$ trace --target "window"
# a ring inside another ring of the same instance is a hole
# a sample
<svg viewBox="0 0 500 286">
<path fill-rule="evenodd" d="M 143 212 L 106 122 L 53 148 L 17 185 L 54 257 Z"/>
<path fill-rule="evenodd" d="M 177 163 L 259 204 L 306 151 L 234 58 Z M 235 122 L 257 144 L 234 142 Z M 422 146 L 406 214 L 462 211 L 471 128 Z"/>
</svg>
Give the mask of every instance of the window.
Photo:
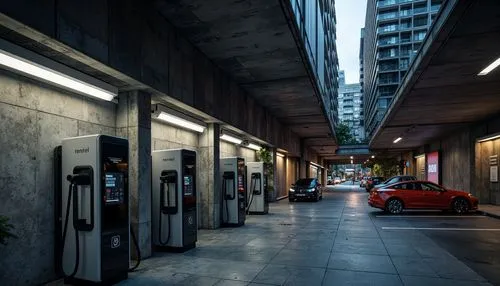
<svg viewBox="0 0 500 286">
<path fill-rule="evenodd" d="M 427 16 L 419 16 L 421 17 L 416 17 L 414 20 L 414 27 L 426 26 L 427 24 Z"/>
<path fill-rule="evenodd" d="M 415 32 L 414 35 L 414 40 L 417 41 L 421 41 L 425 38 L 426 32 L 427 31 L 418 31 L 420 32 Z"/>
<path fill-rule="evenodd" d="M 394 189 L 403 190 L 415 190 L 418 188 L 415 188 L 415 184 L 414 183 L 406 182 L 408 183 L 404 183 L 398 184 L 393 187 Z"/>
<path fill-rule="evenodd" d="M 435 184 L 431 183 L 421 183 L 421 186 L 422 190 L 427 191 L 446 191 L 443 188 Z"/>
</svg>

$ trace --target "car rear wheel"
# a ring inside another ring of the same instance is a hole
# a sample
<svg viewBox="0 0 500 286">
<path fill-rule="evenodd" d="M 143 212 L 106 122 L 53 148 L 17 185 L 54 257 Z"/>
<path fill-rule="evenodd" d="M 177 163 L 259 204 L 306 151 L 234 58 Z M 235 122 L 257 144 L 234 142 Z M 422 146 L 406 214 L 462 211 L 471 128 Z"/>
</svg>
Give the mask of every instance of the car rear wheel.
<svg viewBox="0 0 500 286">
<path fill-rule="evenodd" d="M 462 198 L 458 198 L 454 200 L 452 206 L 453 209 L 456 213 L 461 214 L 465 213 L 469 211 L 469 204 L 466 199 Z"/>
<path fill-rule="evenodd" d="M 403 211 L 404 207 L 403 208 L 403 203 L 400 199 L 396 199 L 396 198 L 394 199 L 390 199 L 386 204 L 386 211 L 387 211 L 392 214 L 399 214 Z"/>
</svg>

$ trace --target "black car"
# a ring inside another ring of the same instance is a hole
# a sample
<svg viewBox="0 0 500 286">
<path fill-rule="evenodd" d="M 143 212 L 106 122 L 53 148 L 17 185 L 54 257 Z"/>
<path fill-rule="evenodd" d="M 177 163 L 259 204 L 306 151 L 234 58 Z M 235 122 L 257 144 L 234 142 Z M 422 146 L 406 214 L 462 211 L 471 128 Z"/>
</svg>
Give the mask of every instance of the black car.
<svg viewBox="0 0 500 286">
<path fill-rule="evenodd" d="M 386 179 L 383 177 L 379 177 L 373 176 L 375 177 L 369 177 L 365 185 L 366 191 L 370 191 L 374 186 L 379 184 L 383 182 Z"/>
<path fill-rule="evenodd" d="M 290 202 L 295 200 L 304 199 L 308 199 L 312 200 L 317 201 L 322 199 L 322 186 L 316 178 L 306 178 L 297 180 L 295 184 L 293 184 L 289 191 L 288 196 Z"/>
<path fill-rule="evenodd" d="M 397 175 L 399 176 L 394 176 L 381 183 L 377 184 L 374 184 L 374 188 L 380 188 L 396 183 L 406 181 L 414 181 L 418 179 L 414 176 L 404 175 Z"/>
</svg>

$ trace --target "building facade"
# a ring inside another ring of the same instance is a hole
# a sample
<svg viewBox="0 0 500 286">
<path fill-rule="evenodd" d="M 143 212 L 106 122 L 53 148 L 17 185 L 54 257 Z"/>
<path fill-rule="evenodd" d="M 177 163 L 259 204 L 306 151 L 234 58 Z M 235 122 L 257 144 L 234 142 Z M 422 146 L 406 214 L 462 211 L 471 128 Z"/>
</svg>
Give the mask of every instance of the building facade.
<svg viewBox="0 0 500 286">
<path fill-rule="evenodd" d="M 393 96 L 404 76 L 410 64 L 413 55 L 417 52 L 441 6 L 442 0 L 368 0 L 365 28 L 363 56 L 364 72 L 363 90 L 364 94 L 364 116 L 367 136 L 371 137 L 379 124 L 392 100 Z"/>
<path fill-rule="evenodd" d="M 365 138 L 364 125 L 363 127 L 362 105 L 362 89 L 360 83 L 348 84 L 345 83 L 345 76 L 344 71 L 339 71 L 339 86 L 338 107 L 339 121 L 345 124 L 350 127 L 351 132 L 358 142 L 363 142 Z"/>
<path fill-rule="evenodd" d="M 304 0 L 290 0 L 292 4 L 295 19 L 300 31 L 300 37 L 311 65 L 319 86 L 319 92 L 323 104 L 330 121 L 334 126 L 338 123 L 337 104 L 338 84 L 337 80 L 338 74 L 338 62 L 336 44 L 336 25 L 335 0 L 318 0 L 314 1 Z"/>
</svg>

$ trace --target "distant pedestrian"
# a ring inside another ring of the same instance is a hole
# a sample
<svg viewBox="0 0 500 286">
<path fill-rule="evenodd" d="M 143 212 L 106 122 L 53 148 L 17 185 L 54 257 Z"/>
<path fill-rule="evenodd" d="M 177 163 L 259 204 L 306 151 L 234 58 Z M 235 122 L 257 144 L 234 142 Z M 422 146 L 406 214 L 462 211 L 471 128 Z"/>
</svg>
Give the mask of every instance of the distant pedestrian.
<svg viewBox="0 0 500 286">
<path fill-rule="evenodd" d="M 355 181 L 355 177 L 353 175 L 352 180 L 352 185 L 354 185 Z"/>
</svg>

